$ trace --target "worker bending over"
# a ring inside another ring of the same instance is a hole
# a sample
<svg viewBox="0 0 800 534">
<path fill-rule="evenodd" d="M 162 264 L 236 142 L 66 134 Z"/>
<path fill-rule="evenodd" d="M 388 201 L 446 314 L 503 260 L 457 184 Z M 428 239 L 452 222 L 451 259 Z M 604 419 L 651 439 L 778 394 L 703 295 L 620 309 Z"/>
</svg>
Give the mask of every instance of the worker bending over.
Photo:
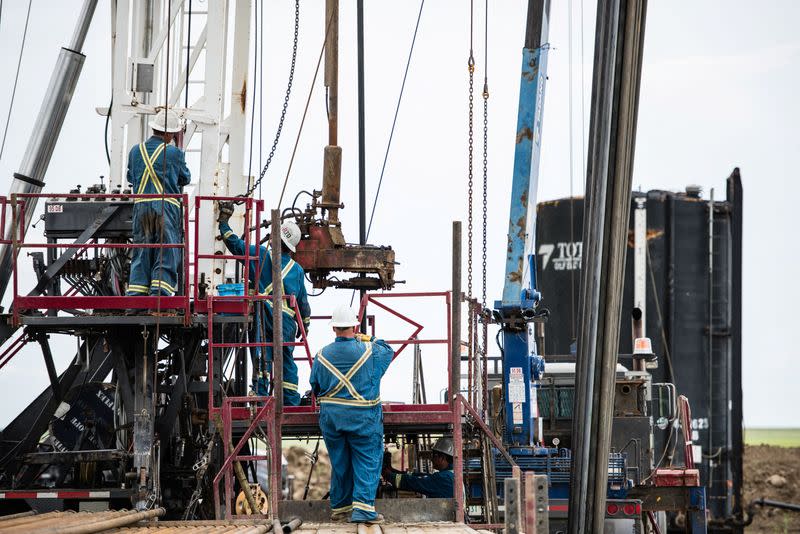
<svg viewBox="0 0 800 534">
<path fill-rule="evenodd" d="M 310 381 L 312 389 L 320 405 L 320 428 L 329 453 L 332 469 L 330 500 L 333 521 L 350 521 L 358 523 L 383 523 L 383 516 L 376 512 L 374 505 L 377 488 L 380 478 L 383 454 L 383 415 L 379 397 L 381 380 L 393 359 L 394 351 L 382 340 L 354 332 L 359 321 L 350 308 L 343 305 L 335 310 L 330 324 L 336 335 L 335 341 L 318 352 L 312 367 Z"/>
<path fill-rule="evenodd" d="M 169 195 L 182 194 L 182 187 L 190 183 L 191 178 L 183 150 L 170 144 L 175 138 L 182 145 L 182 127 L 178 116 L 174 111 L 162 109 L 149 123 L 153 134 L 148 140 L 133 147 L 128 156 L 127 180 L 135 194 L 150 194 Z M 131 296 L 174 296 L 178 287 L 178 272 L 181 261 L 181 248 L 133 248 L 133 255 L 126 295 Z M 172 197 L 134 198 L 133 217 L 133 244 L 183 244 L 181 206 L 180 200 Z"/>
<path fill-rule="evenodd" d="M 422 474 L 418 473 L 408 474 L 392 469 L 390 465 L 384 465 L 382 474 L 384 479 L 399 490 L 413 491 L 432 498 L 453 498 L 454 492 L 454 482 L 453 463 L 454 447 L 452 439 L 448 437 L 443 437 L 438 439 L 432 448 L 432 463 L 437 472 L 430 474 Z"/>
<path fill-rule="evenodd" d="M 294 221 L 289 220 L 282 223 L 280 228 L 281 242 L 281 281 L 284 296 L 292 295 L 296 300 L 306 332 L 308 331 L 311 313 L 305 283 L 305 274 L 303 269 L 292 257 L 301 238 L 301 231 Z M 249 279 L 253 281 L 258 280 L 258 291 L 260 295 L 271 296 L 273 291 L 271 250 L 264 246 L 250 245 L 249 255 L 253 257 L 249 266 Z M 281 385 L 284 405 L 297 406 L 300 402 L 300 395 L 298 389 L 298 371 L 293 356 L 294 347 L 284 344 L 282 348 L 283 362 L 283 381 Z M 219 211 L 219 231 L 229 251 L 234 255 L 245 256 L 245 242 L 229 227 L 229 220 L 234 210 L 234 203 L 219 201 L 218 205 Z M 254 367 L 256 372 L 253 388 L 256 394 L 262 396 L 268 395 L 269 373 L 273 359 L 273 349 L 271 345 L 267 345 L 264 351 L 265 357 L 262 362 L 260 346 L 255 349 Z M 261 342 L 262 336 L 268 344 L 273 341 L 272 318 L 272 300 L 264 300 L 257 308 L 255 331 L 256 340 Z M 282 338 L 284 343 L 294 341 L 298 328 L 295 310 L 284 300 L 282 307 L 283 318 L 282 325 Z"/>
</svg>

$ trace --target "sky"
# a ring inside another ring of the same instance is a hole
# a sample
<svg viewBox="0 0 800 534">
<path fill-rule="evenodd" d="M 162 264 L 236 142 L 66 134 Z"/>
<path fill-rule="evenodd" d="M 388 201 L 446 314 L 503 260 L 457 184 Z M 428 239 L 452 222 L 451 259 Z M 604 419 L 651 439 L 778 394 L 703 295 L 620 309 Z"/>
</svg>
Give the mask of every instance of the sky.
<svg viewBox="0 0 800 534">
<path fill-rule="evenodd" d="M 800 16 L 800 4 L 790 0 L 762 2 L 755 11 L 751 1 L 649 2 L 633 181 L 635 188 L 679 190 L 692 183 L 723 196 L 725 179 L 736 165 L 741 168 L 744 190 L 743 353 L 744 414 L 746 427 L 799 426 L 796 347 L 786 334 L 792 331 L 793 304 L 800 299 L 800 289 L 792 282 L 800 256 L 792 228 L 800 186 L 794 176 L 800 157 L 796 128 L 800 108 L 794 95 L 800 69 L 800 38 L 794 25 Z M 449 0 L 426 0 L 369 242 L 395 248 L 402 291 L 445 291 L 450 286 L 451 220 L 466 220 L 469 3 Z M 526 1 L 504 0 L 488 3 L 488 69 L 484 59 L 484 4 L 475 1 L 476 110 L 476 188 L 481 181 L 482 113 L 481 89 L 487 72 L 490 93 L 488 127 L 488 301 L 501 294 Z M 538 200 L 583 194 L 594 32 L 593 1 L 553 2 Z M 108 174 L 103 143 L 104 120 L 94 108 L 107 105 L 110 94 L 110 0 L 101 0 L 85 46 L 86 63 L 46 177 L 48 191 L 65 191 Z M 365 14 L 366 156 L 368 204 L 374 198 L 419 5 L 418 1 L 394 2 L 368 1 Z M 81 1 L 34 2 L 7 141 L 0 162 L 0 193 L 7 190 L 21 159 L 59 49 L 68 42 Z M 349 241 L 357 241 L 357 156 L 355 2 L 341 2 L 339 142 L 343 149 L 342 191 L 344 232 Z M 262 197 L 273 207 L 287 170 L 324 32 L 323 1 L 302 0 L 297 69 L 286 124 L 271 168 L 265 178 Z M 283 100 L 291 50 L 293 1 L 264 3 L 262 162 L 271 142 Z M 323 90 L 317 83 L 287 188 L 289 198 L 302 189 L 320 188 L 326 129 Z M 36 350 L 26 350 L 0 372 L 0 387 L 5 392 L 0 421 L 2 427 L 46 385 L 46 373 Z M 0 67 L 0 127 L 4 127 L 28 2 L 5 1 L 0 16 Z M 445 311 L 440 299 L 392 303 L 394 307 L 425 324 L 424 336 L 429 340 L 443 336 Z M 390 369 L 382 391 L 385 400 L 405 400 L 410 394 L 410 349 Z M 424 346 L 429 398 L 438 397 L 444 385 L 444 349 Z M 349 302 L 350 292 L 330 291 L 311 300 L 315 314 L 326 315 L 338 303 Z M 379 334 L 408 335 L 409 327 L 376 312 Z M 54 340 L 58 368 L 64 368 L 74 353 L 74 341 Z M 312 327 L 312 351 L 331 340 L 323 320 Z M 480 294 L 480 240 L 476 238 L 475 294 Z M 301 389 L 309 368 L 300 363 Z M 482 231 L 476 217 L 476 236 Z"/>
</svg>

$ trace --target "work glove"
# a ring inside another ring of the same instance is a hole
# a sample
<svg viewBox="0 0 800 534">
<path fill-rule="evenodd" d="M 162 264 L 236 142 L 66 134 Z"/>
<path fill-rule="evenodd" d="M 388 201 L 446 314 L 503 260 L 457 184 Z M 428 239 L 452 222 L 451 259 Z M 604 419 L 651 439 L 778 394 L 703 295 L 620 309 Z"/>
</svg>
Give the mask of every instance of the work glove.
<svg viewBox="0 0 800 534">
<path fill-rule="evenodd" d="M 298 329 L 297 327 L 295 337 L 298 339 L 302 338 L 302 333 L 299 327 Z M 309 325 L 304 325 L 306 337 L 308 337 L 309 329 Z"/>
<path fill-rule="evenodd" d="M 234 211 L 234 206 L 233 202 L 227 201 L 218 201 L 218 207 L 219 211 L 218 220 L 219 223 L 228 223 L 228 222 Z"/>
<path fill-rule="evenodd" d="M 365 343 L 368 342 L 372 342 L 374 339 L 374 337 L 367 334 L 356 333 L 355 336 L 357 340 Z"/>
</svg>

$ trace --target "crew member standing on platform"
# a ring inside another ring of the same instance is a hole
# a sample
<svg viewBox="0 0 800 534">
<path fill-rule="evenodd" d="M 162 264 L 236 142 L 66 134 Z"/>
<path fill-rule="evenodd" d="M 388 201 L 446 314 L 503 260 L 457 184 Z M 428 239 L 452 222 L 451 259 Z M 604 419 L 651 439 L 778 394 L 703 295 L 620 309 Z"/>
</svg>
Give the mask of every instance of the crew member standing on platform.
<svg viewBox="0 0 800 534">
<path fill-rule="evenodd" d="M 282 246 L 281 255 L 281 280 L 284 296 L 294 295 L 307 334 L 310 324 L 310 308 L 305 283 L 305 274 L 303 268 L 291 258 L 301 237 L 300 229 L 294 221 L 289 220 L 282 223 L 280 229 Z M 249 272 L 250 280 L 258 280 L 258 294 L 270 296 L 273 290 L 271 250 L 264 246 L 250 245 L 249 253 L 254 259 L 250 261 Z M 283 380 L 282 386 L 284 406 L 297 406 L 300 402 L 297 367 L 293 357 L 294 346 L 282 345 L 283 360 Z M 233 255 L 243 256 L 245 252 L 245 242 L 233 232 L 228 222 L 234 210 L 234 203 L 221 201 L 218 203 L 219 213 L 219 230 L 228 249 Z M 260 361 L 260 347 L 253 350 L 256 375 L 253 387 L 256 394 L 262 396 L 268 396 L 269 372 L 273 358 L 273 350 L 271 345 L 266 345 L 264 362 Z M 263 338 L 267 344 L 273 341 L 272 318 L 272 300 L 263 300 L 263 306 L 257 307 L 256 324 L 253 330 L 256 341 L 260 342 Z M 284 300 L 282 308 L 283 312 L 282 331 L 284 343 L 294 341 L 298 328 L 295 310 Z"/>
<path fill-rule="evenodd" d="M 453 498 L 454 492 L 454 482 L 453 461 L 454 449 L 453 440 L 447 436 L 438 439 L 432 448 L 432 463 L 437 472 L 432 474 L 414 473 L 409 474 L 392 469 L 390 465 L 384 465 L 382 475 L 384 479 L 397 489 L 402 490 L 413 491 L 432 498 Z"/>
<path fill-rule="evenodd" d="M 183 129 L 180 118 L 174 111 L 161 109 L 149 123 L 153 134 L 146 142 L 138 144 L 131 149 L 128 159 L 127 179 L 135 194 L 181 195 L 183 186 L 190 184 L 191 176 L 185 160 L 185 153 L 180 147 L 183 141 Z M 126 294 L 130 296 L 174 296 L 178 290 L 178 273 L 181 263 L 182 248 L 134 248 Z M 133 212 L 133 244 L 183 244 L 181 201 L 177 198 L 166 197 L 135 198 Z M 170 144 L 175 139 L 177 146 Z"/>
<path fill-rule="evenodd" d="M 334 310 L 331 322 L 336 339 L 317 353 L 311 372 L 310 384 L 320 406 L 320 428 L 330 456 L 332 471 L 330 494 L 333 521 L 350 521 L 360 523 L 383 523 L 383 516 L 377 513 L 374 506 L 377 488 L 380 478 L 383 454 L 383 414 L 379 396 L 381 379 L 387 370 L 394 356 L 392 348 L 382 340 L 354 332 L 359 321 L 350 308 L 343 305 Z"/>
</svg>

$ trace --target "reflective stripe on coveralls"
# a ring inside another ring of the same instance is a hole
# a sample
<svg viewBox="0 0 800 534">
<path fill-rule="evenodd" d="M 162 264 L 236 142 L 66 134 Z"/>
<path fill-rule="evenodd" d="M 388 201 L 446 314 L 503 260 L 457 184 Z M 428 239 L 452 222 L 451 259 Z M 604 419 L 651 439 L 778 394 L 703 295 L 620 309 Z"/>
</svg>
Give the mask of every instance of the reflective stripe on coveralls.
<svg viewBox="0 0 800 534">
<path fill-rule="evenodd" d="M 227 221 L 219 222 L 219 233 L 223 237 L 226 248 L 235 255 L 240 256 L 250 255 L 250 262 L 239 260 L 240 264 L 246 264 L 249 272 L 253 288 L 260 294 L 265 294 L 272 281 L 271 254 L 267 247 L 251 244 L 246 249 L 245 242 L 233 230 Z M 300 401 L 297 366 L 293 357 L 294 346 L 287 344 L 295 339 L 298 321 L 284 309 L 286 315 L 281 333 L 284 343 L 282 351 L 283 355 L 283 372 L 284 382 L 282 386 L 285 407 L 299 405 Z M 304 325 L 309 326 L 311 312 L 304 284 L 305 280 L 304 271 L 300 265 L 292 260 L 288 253 L 281 252 L 281 262 L 284 282 L 284 295 L 294 295 Z M 260 370 L 254 380 L 253 388 L 258 395 L 267 395 L 269 390 L 269 382 L 267 373 L 260 374 L 265 364 L 273 360 L 273 348 L 271 344 L 266 347 L 251 347 L 251 355 L 254 367 Z M 272 307 L 260 302 L 255 312 L 257 318 L 250 333 L 257 342 L 273 339 L 272 324 Z M 291 267 L 286 266 L 291 263 Z"/>
<path fill-rule="evenodd" d="M 181 188 L 192 181 L 183 151 L 165 142 L 163 138 L 153 136 L 144 143 L 133 145 L 128 155 L 127 180 L 136 194 L 160 195 L 134 201 L 132 227 L 134 244 L 161 245 L 178 245 L 184 243 L 181 209 L 181 202 L 175 198 L 167 198 L 161 195 L 176 195 L 181 193 Z M 174 295 L 179 285 L 179 273 L 184 251 L 176 247 L 132 248 L 132 259 L 126 295 Z"/>
<path fill-rule="evenodd" d="M 148 156 L 145 143 L 140 143 L 139 148 L 141 155 L 146 167 L 142 180 L 136 194 L 143 194 L 148 181 L 152 181 L 154 187 L 159 194 L 163 194 L 163 186 L 154 169 L 154 163 L 166 146 L 166 143 L 160 144 L 154 152 L 152 156 Z M 162 198 L 136 198 L 133 203 L 147 202 L 163 200 L 180 208 L 181 205 L 178 199 L 170 197 Z"/>
<path fill-rule="evenodd" d="M 281 283 L 284 295 L 286 294 L 284 282 L 285 278 L 296 264 L 295 260 L 290 260 L 282 270 L 281 273 Z M 299 384 L 288 381 L 282 381 L 282 388 L 299 394 Z M 290 316 L 293 322 L 296 315 L 295 311 L 284 300 L 283 305 L 283 312 Z M 260 295 L 267 296 L 272 295 L 273 289 L 273 285 L 271 282 Z M 268 307 L 272 308 L 273 304 L 271 300 L 266 300 L 265 303 Z M 290 398 L 294 398 L 293 394 Z"/>
<path fill-rule="evenodd" d="M 311 374 L 310 383 L 320 405 L 320 426 L 331 460 L 332 472 L 330 492 L 330 504 L 334 514 L 343 514 L 352 508 L 351 521 L 362 522 L 377 518 L 373 502 L 379 481 L 383 454 L 383 414 L 380 402 L 380 382 L 391 362 L 394 352 L 384 341 L 377 339 L 365 343 L 356 339 L 341 336 L 317 353 Z"/>
<path fill-rule="evenodd" d="M 344 375 L 326 359 L 321 350 L 317 355 L 317 361 L 332 373 L 335 377 L 339 379 L 339 383 L 327 393 L 318 398 L 320 404 L 330 403 L 343 405 L 362 406 L 368 407 L 380 404 L 380 397 L 370 400 L 364 399 L 353 386 L 350 380 L 353 376 L 365 363 L 372 353 L 372 343 L 367 342 L 364 352 L 357 362 L 352 366 L 348 372 Z M 340 392 L 345 387 L 353 398 L 353 399 L 338 398 L 334 396 Z"/>
<path fill-rule="evenodd" d="M 281 272 L 281 277 L 282 293 L 286 296 L 284 281 L 287 275 L 289 274 L 296 263 L 294 260 L 290 260 Z M 295 312 L 284 299 L 282 306 L 283 312 L 288 314 L 293 320 L 295 316 Z M 261 294 L 263 296 L 270 296 L 273 292 L 273 283 L 270 283 Z M 273 305 L 272 300 L 266 300 L 265 302 L 267 306 L 272 307 Z"/>
</svg>

